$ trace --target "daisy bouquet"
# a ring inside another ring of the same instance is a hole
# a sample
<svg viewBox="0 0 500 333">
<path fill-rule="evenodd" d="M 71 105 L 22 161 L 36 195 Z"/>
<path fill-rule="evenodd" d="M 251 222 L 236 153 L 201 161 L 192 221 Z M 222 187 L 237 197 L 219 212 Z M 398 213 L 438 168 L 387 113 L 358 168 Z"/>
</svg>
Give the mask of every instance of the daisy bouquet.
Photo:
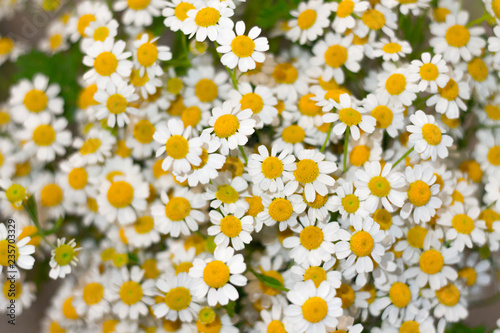
<svg viewBox="0 0 500 333">
<path fill-rule="evenodd" d="M 58 1 L 31 1 L 2 1 L 0 19 L 12 23 L 20 13 L 52 16 L 43 38 L 35 43 L 12 34 L 0 35 L 0 134 L 0 218 L 16 223 L 0 223 L 0 308 L 16 302 L 18 315 L 29 310 L 47 279 L 57 280 L 58 286 L 39 328 L 40 332 L 206 332 L 210 333 L 447 332 L 467 331 L 467 317 L 480 306 L 497 301 L 500 293 L 500 0 L 469 1 L 437 0 L 289 0 L 166 0 L 72 1 L 61 7 Z"/>
</svg>

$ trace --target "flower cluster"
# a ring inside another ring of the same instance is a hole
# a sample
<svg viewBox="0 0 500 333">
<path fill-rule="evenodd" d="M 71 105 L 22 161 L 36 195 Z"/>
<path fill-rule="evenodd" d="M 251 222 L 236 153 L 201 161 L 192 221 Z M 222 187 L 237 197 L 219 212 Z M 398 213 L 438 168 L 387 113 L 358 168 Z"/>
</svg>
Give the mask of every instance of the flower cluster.
<svg viewBox="0 0 500 333">
<path fill-rule="evenodd" d="M 216 0 L 118 0 L 113 2 L 84 0 L 51 22 L 35 51 L 9 37 L 0 37 L 0 65 L 9 66 L 44 51 L 45 62 L 77 58 L 75 76 L 64 82 L 65 75 L 40 68 L 11 82 L 7 100 L 0 105 L 0 215 L 16 220 L 14 267 L 19 275 L 16 298 L 24 308 L 31 306 L 36 288 L 25 272 L 36 264 L 47 267 L 47 276 L 62 281 L 42 324 L 45 332 L 271 332 L 275 333 L 372 332 L 442 332 L 467 318 L 470 306 L 487 297 L 486 287 L 498 287 L 500 260 L 500 28 L 499 0 L 473 0 L 471 7 L 485 11 L 479 20 L 452 0 L 396 0 L 284 1 L 275 6 L 262 1 Z M 0 223 L 0 280 L 9 286 L 2 268 L 11 264 L 6 226 Z M 0 6 L 0 17 L 10 17 L 25 4 L 16 0 Z M 0 307 L 13 299 L 6 286 L 0 294 Z M 34 4 L 50 12 L 58 7 L 49 0 Z"/>
</svg>

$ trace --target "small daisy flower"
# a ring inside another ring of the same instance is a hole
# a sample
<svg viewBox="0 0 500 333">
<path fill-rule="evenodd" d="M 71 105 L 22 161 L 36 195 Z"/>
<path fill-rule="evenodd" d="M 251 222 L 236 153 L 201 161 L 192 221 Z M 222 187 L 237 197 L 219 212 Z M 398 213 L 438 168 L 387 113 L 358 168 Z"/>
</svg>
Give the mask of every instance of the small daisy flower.
<svg viewBox="0 0 500 333">
<path fill-rule="evenodd" d="M 228 82 L 229 77 L 226 71 L 220 71 L 216 72 L 215 67 L 211 66 L 200 65 L 200 66 L 190 68 L 184 80 L 186 87 L 183 97 L 187 105 L 201 105 L 203 107 L 207 107 L 220 106 L 225 99 L 227 94 L 231 87 Z"/>
<path fill-rule="evenodd" d="M 476 160 L 481 166 L 481 170 L 490 176 L 497 175 L 500 170 L 500 129 L 488 130 L 484 129 L 477 132 L 476 136 L 479 141 L 475 148 L 474 155 Z"/>
<path fill-rule="evenodd" d="M 8 37 L 0 35 L 0 65 L 4 64 L 7 61 L 16 61 L 19 56 L 25 52 L 25 47 L 20 43 Z"/>
<path fill-rule="evenodd" d="M 67 43 L 68 37 L 64 28 L 65 28 L 63 22 L 57 21 L 49 25 L 47 29 L 47 35 L 40 43 L 40 49 L 50 54 L 53 54 L 67 50 L 69 47 L 69 43 Z"/>
<path fill-rule="evenodd" d="M 138 217 L 134 223 L 126 226 L 124 229 L 124 235 L 127 240 L 128 245 L 137 248 L 146 248 L 160 241 L 160 234 L 156 227 L 154 218 L 148 215 L 143 215 L 145 216 Z"/>
<path fill-rule="evenodd" d="M 85 29 L 85 36 L 80 43 L 82 50 L 86 50 L 91 47 L 94 43 L 98 41 L 103 42 L 108 38 L 116 38 L 118 31 L 119 22 L 114 19 L 109 20 L 105 20 L 91 21 Z"/>
<path fill-rule="evenodd" d="M 231 69 L 238 67 L 240 72 L 246 72 L 256 68 L 256 63 L 263 63 L 265 59 L 264 52 L 270 49 L 267 38 L 263 37 L 257 37 L 261 34 L 261 29 L 257 27 L 253 27 L 249 32 L 248 35 L 245 35 L 245 23 L 242 21 L 237 21 L 235 28 L 236 34 L 231 30 L 220 30 L 218 38 L 219 47 L 217 47 L 217 52 L 223 54 L 221 58 L 221 63 Z"/>
<path fill-rule="evenodd" d="M 0 179 L 0 198 L 7 199 L 10 203 L 16 207 L 20 207 L 26 198 L 28 193 L 26 188 L 19 184 L 15 183 L 8 179 Z"/>
<path fill-rule="evenodd" d="M 392 138 L 396 138 L 398 134 L 404 127 L 404 115 L 405 107 L 399 103 L 389 103 L 389 100 L 385 103 L 380 102 L 380 98 L 375 94 L 368 94 L 362 102 L 363 106 L 376 121 L 375 127 L 378 129 L 385 130 Z"/>
<path fill-rule="evenodd" d="M 190 10 L 195 9 L 194 0 L 173 0 L 165 2 L 166 6 L 163 10 L 161 15 L 165 17 L 164 23 L 166 27 L 175 32 L 181 29 L 182 24 L 187 17 L 187 12 Z"/>
<path fill-rule="evenodd" d="M 91 22 L 108 22 L 112 18 L 112 14 L 107 4 L 102 3 L 98 2 L 88 1 L 83 1 L 78 3 L 76 7 L 76 14 L 69 21 L 67 25 L 68 27 L 68 31 L 71 36 L 71 41 L 74 42 L 83 37 L 87 37 L 85 30 L 89 26 Z"/>
<path fill-rule="evenodd" d="M 423 160 L 430 158 L 434 161 L 438 158 L 446 158 L 448 155 L 448 147 L 452 147 L 453 140 L 450 136 L 444 135 L 445 131 L 438 127 L 433 116 L 426 115 L 423 111 L 419 110 L 409 117 L 412 124 L 407 126 L 407 131 L 411 133 L 409 137 L 409 144 L 413 146 L 416 152 L 420 154 L 420 156 Z"/>
<path fill-rule="evenodd" d="M 208 305 L 214 307 L 217 303 L 224 305 L 228 304 L 230 300 L 234 301 L 240 298 L 235 286 L 241 287 L 247 284 L 247 278 L 242 275 L 246 269 L 246 265 L 242 254 L 234 254 L 234 249 L 230 247 L 225 248 L 221 247 L 217 247 L 214 252 L 214 258 L 204 259 L 195 258 L 193 262 L 193 266 L 189 271 L 189 276 L 196 278 L 199 282 L 196 296 L 200 298 L 207 297 Z"/>
<path fill-rule="evenodd" d="M 263 194 L 262 199 L 263 210 L 257 214 L 256 221 L 256 226 L 255 228 L 257 232 L 261 230 L 264 223 L 267 226 L 272 226 L 279 222 L 279 230 L 283 231 L 288 227 L 295 227 L 297 223 L 298 210 L 293 204 L 292 197 L 288 197 L 278 194 L 273 197 Z"/>
<path fill-rule="evenodd" d="M 89 196 L 93 197 L 96 193 L 95 189 L 100 169 L 99 167 L 85 167 L 85 164 L 81 161 L 74 160 L 64 161 L 60 163 L 60 170 L 62 171 L 61 178 L 62 179 L 61 184 L 64 189 L 64 193 L 68 195 L 75 203 L 83 204 L 87 202 L 87 197 Z"/>
<path fill-rule="evenodd" d="M 412 61 L 408 68 L 410 73 L 409 76 L 410 80 L 418 82 L 418 87 L 421 92 L 425 91 L 429 88 L 430 92 L 434 93 L 438 91 L 438 88 L 444 88 L 449 80 L 449 76 L 445 74 L 448 72 L 448 67 L 445 60 L 443 59 L 441 54 L 437 54 L 432 57 L 430 53 L 426 52 L 421 54 L 421 60 L 417 59 Z"/>
<path fill-rule="evenodd" d="M 408 2 L 396 0 L 381 0 L 382 5 L 392 9 L 393 8 L 399 6 L 399 11 L 404 15 L 408 15 L 411 11 L 411 14 L 417 16 L 421 15 L 421 10 L 429 7 L 430 0 L 417 0 Z"/>
<path fill-rule="evenodd" d="M 0 273 L 2 273 L 3 267 L 6 267 L 7 271 L 17 271 L 16 275 L 18 276 L 17 267 L 27 270 L 32 270 L 35 260 L 32 255 L 35 251 L 35 245 L 28 245 L 31 239 L 29 236 L 19 239 L 19 234 L 12 240 L 12 234 L 7 231 L 6 224 L 2 223 L 0 225 Z"/>
<path fill-rule="evenodd" d="M 396 62 L 412 52 L 412 49 L 410 45 L 407 41 L 401 41 L 393 37 L 394 38 L 389 39 L 385 38 L 381 38 L 380 41 L 373 44 L 373 49 L 367 49 L 367 56 L 371 58 L 377 58 L 382 57 L 383 61 L 391 61 Z"/>
<path fill-rule="evenodd" d="M 73 147 L 78 149 L 78 153 L 73 155 L 70 159 L 74 159 L 77 163 L 88 164 L 103 163 L 106 157 L 111 157 L 111 151 L 116 142 L 116 137 L 112 135 L 109 131 L 104 129 L 92 128 L 86 133 L 84 138 L 78 137 L 74 139 Z"/>
<path fill-rule="evenodd" d="M 455 77 L 449 79 L 443 88 L 438 88 L 438 93 L 433 95 L 426 101 L 426 105 L 429 106 L 435 105 L 436 112 L 446 115 L 447 118 L 452 119 L 458 119 L 460 110 L 467 111 L 467 105 L 463 102 L 470 99 L 470 88 L 468 83 L 463 80 L 463 72 L 457 71 Z"/>
<path fill-rule="evenodd" d="M 100 104 L 95 106 L 96 116 L 99 120 L 107 118 L 107 125 L 110 127 L 114 127 L 117 123 L 118 127 L 123 127 L 130 122 L 129 114 L 137 114 L 138 110 L 134 107 L 130 106 L 130 104 L 138 99 L 138 95 L 134 93 L 135 91 L 134 87 L 119 79 L 116 83 L 108 82 L 104 89 L 98 89 L 93 98 Z"/>
<path fill-rule="evenodd" d="M 73 301 L 74 307 L 79 316 L 85 317 L 89 320 L 98 320 L 110 312 L 111 307 L 108 301 L 110 297 L 109 282 L 106 278 L 109 276 L 106 274 L 101 275 L 97 269 L 91 269 L 82 279 L 82 287 L 76 293 L 76 295 Z"/>
<path fill-rule="evenodd" d="M 352 29 L 355 27 L 356 23 L 354 16 L 358 16 L 361 17 L 365 11 L 369 8 L 369 2 L 360 0 L 343 0 L 339 2 L 331 2 L 331 10 L 335 13 L 335 17 L 332 23 L 332 27 L 336 32 L 340 33 L 344 33 L 348 29 Z"/>
<path fill-rule="evenodd" d="M 296 283 L 292 290 L 287 293 L 287 297 L 291 303 L 284 311 L 285 317 L 285 327 L 287 332 L 295 333 L 304 332 L 321 332 L 325 331 L 329 328 L 333 328 L 337 326 L 339 317 L 343 314 L 341 298 L 335 297 L 336 293 L 334 288 L 324 280 L 317 289 L 313 281 L 309 281 Z"/>
<path fill-rule="evenodd" d="M 211 0 L 207 2 L 199 1 L 194 3 L 195 8 L 187 11 L 187 18 L 182 23 L 181 28 L 183 32 L 191 38 L 195 35 L 198 42 L 202 42 L 206 40 L 207 36 L 211 41 L 216 41 L 221 31 L 233 30 L 234 24 L 230 17 L 234 15 L 233 9 L 229 8 L 226 2 L 222 2 L 215 0 Z"/>
<path fill-rule="evenodd" d="M 323 3 L 323 0 L 311 0 L 307 2 L 300 2 L 298 6 L 297 10 L 292 10 L 290 13 L 294 18 L 287 23 L 289 28 L 285 35 L 293 42 L 299 41 L 300 44 L 304 44 L 309 41 L 315 41 L 319 36 L 323 35 L 324 30 L 329 24 L 330 8 L 329 4 Z"/>
<path fill-rule="evenodd" d="M 150 157 L 154 151 L 158 149 L 159 145 L 153 138 L 157 126 L 162 123 L 163 116 L 155 112 L 150 112 L 154 110 L 150 108 L 142 113 L 143 117 L 134 119 L 129 126 L 133 129 L 133 132 L 126 141 L 126 145 L 132 150 L 132 156 L 137 159 L 144 159 Z"/>
<path fill-rule="evenodd" d="M 466 290 L 461 283 L 448 283 L 448 284 L 435 291 L 434 303 L 436 304 L 434 310 L 434 316 L 441 319 L 438 323 L 439 327 L 442 321 L 457 322 L 466 318 L 467 318 L 468 314 L 467 306 L 468 307 L 466 296 L 463 291 Z M 427 293 L 423 291 L 423 296 Z"/>
<path fill-rule="evenodd" d="M 388 8 L 381 5 L 382 4 L 378 4 L 373 8 L 371 8 L 364 11 L 361 17 L 361 20 L 355 29 L 354 32 L 357 36 L 364 37 L 368 35 L 373 38 L 380 31 L 384 33 L 389 37 L 393 37 L 395 33 L 394 32 L 397 28 L 397 15 L 392 11 Z"/>
<path fill-rule="evenodd" d="M 36 299 L 36 293 L 37 289 L 35 283 L 31 281 L 22 280 L 20 281 L 16 280 L 14 283 L 14 287 L 12 287 L 12 283 L 10 279 L 8 279 L 9 275 L 4 276 L 6 277 L 0 280 L 0 288 L 4 291 L 0 295 L 0 306 L 6 308 L 15 302 L 16 315 L 21 315 L 24 311 L 28 310 Z"/>
<path fill-rule="evenodd" d="M 162 67 L 158 64 L 158 60 L 163 61 L 169 61 L 172 57 L 169 46 L 160 46 L 156 45 L 159 37 L 150 39 L 149 35 L 145 33 L 138 40 L 134 41 L 133 46 L 135 50 L 133 54 L 134 58 L 134 67 L 139 70 L 139 74 L 142 78 L 147 74 L 149 79 L 153 79 L 157 74 L 157 69 Z"/>
<path fill-rule="evenodd" d="M 143 27 L 150 26 L 153 22 L 153 18 L 160 16 L 161 10 L 165 7 L 166 1 L 164 0 L 120 0 L 113 3 L 113 10 L 117 11 L 121 11 L 125 10 L 122 19 L 123 24 L 128 25 L 132 24 L 137 27 Z"/>
<path fill-rule="evenodd" d="M 66 238 L 57 239 L 57 244 L 56 248 L 51 251 L 51 256 L 50 265 L 51 269 L 49 275 L 52 279 L 63 278 L 67 275 L 71 273 L 72 267 L 70 266 L 76 266 L 78 262 L 77 254 L 83 248 L 76 248 L 76 241 L 73 239 L 66 243 Z"/>
<path fill-rule="evenodd" d="M 337 182 L 338 185 L 335 191 L 336 195 L 332 196 L 332 200 L 333 212 L 339 211 L 342 220 L 351 220 L 358 215 L 364 217 L 368 216 L 369 213 L 365 210 L 363 201 L 360 200 L 358 196 L 354 194 L 354 189 L 353 182 L 348 182 L 343 179 L 339 179 Z"/>
<path fill-rule="evenodd" d="M 261 321 L 256 322 L 255 329 L 260 333 L 275 332 L 279 332 L 285 329 L 284 325 L 283 310 L 281 305 L 276 305 L 272 304 L 274 305 L 268 310 L 264 310 L 260 311 Z"/>
<path fill-rule="evenodd" d="M 265 125 L 268 125 L 272 123 L 278 115 L 278 111 L 276 108 L 278 101 L 274 96 L 270 88 L 262 85 L 258 85 L 254 88 L 247 82 L 239 83 L 238 90 L 231 90 L 228 95 L 228 98 L 235 104 L 241 104 L 241 110 L 251 109 L 253 113 L 253 117 L 256 121 L 256 128 L 261 128 Z"/>
<path fill-rule="evenodd" d="M 205 194 L 206 200 L 211 200 L 210 207 L 216 209 L 220 207 L 225 212 L 233 213 L 239 210 L 248 210 L 248 203 L 241 199 L 249 195 L 247 191 L 248 185 L 244 178 L 239 176 L 232 178 L 230 172 L 222 172 L 217 178 L 213 179 L 212 183 L 207 185 Z"/>
<path fill-rule="evenodd" d="M 328 113 L 322 116 L 325 123 L 334 123 L 339 121 L 333 128 L 333 133 L 338 136 L 342 136 L 348 127 L 351 137 L 355 140 L 359 140 L 360 136 L 360 129 L 367 133 L 371 133 L 374 131 L 376 123 L 376 119 L 370 115 L 366 114 L 367 110 L 362 107 L 347 94 L 341 94 L 339 103 L 334 102 L 334 106 L 338 111 L 338 113 Z"/>
<path fill-rule="evenodd" d="M 380 101 L 385 104 L 387 101 L 395 103 L 401 103 L 406 106 L 410 106 L 417 97 L 418 88 L 414 81 L 411 80 L 409 72 L 407 68 L 397 67 L 389 63 L 384 63 L 383 66 L 385 70 L 378 75 L 378 87 L 376 93 Z"/>
<path fill-rule="evenodd" d="M 211 210 L 209 214 L 210 220 L 214 225 L 208 228 L 208 235 L 215 236 L 214 242 L 217 246 L 228 247 L 230 242 L 232 247 L 237 251 L 244 249 L 245 245 L 250 243 L 252 239 L 251 234 L 254 228 L 253 225 L 254 220 L 253 220 L 252 216 L 246 215 L 242 210 L 234 212 L 236 214 L 227 214 L 223 216 L 222 214 L 215 210 Z"/>
</svg>

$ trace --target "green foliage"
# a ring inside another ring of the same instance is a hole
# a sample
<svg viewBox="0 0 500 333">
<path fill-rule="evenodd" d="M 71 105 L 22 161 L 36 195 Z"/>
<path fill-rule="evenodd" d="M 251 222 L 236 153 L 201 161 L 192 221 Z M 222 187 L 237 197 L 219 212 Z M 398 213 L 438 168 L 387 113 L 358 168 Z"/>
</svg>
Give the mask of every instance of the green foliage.
<svg viewBox="0 0 500 333">
<path fill-rule="evenodd" d="M 446 331 L 446 333 L 485 333 L 486 331 L 485 327 L 481 326 L 472 328 L 465 325 L 461 323 L 456 323 L 449 327 Z"/>
</svg>

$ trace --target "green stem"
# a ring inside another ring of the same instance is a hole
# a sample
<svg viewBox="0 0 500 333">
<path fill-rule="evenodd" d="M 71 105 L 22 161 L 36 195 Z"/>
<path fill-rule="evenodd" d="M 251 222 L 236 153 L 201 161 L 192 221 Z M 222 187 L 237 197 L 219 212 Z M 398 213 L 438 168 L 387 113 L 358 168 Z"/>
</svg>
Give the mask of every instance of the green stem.
<svg viewBox="0 0 500 333">
<path fill-rule="evenodd" d="M 347 156 L 348 146 L 350 131 L 350 127 L 347 127 L 346 129 L 344 143 L 344 155 L 343 168 L 343 172 L 346 172 L 347 168 Z"/>
<path fill-rule="evenodd" d="M 496 204 L 497 200 L 496 200 L 493 202 L 489 205 L 488 205 L 486 209 L 489 209 Z"/>
<path fill-rule="evenodd" d="M 332 122 L 330 125 L 329 130 L 327 134 L 326 140 L 325 141 L 323 145 L 320 150 L 320 152 L 323 152 L 325 149 L 330 137 L 333 127 L 334 123 Z"/>
<path fill-rule="evenodd" d="M 238 146 L 241 153 L 244 159 L 245 165 L 246 166 L 248 162 L 247 157 L 242 146 Z"/>
<path fill-rule="evenodd" d="M 229 75 L 230 76 L 235 90 L 238 90 L 238 79 L 237 79 L 235 74 L 236 70 L 236 68 L 234 68 L 234 73 L 226 66 L 224 66 Z M 213 43 L 214 43 L 216 53 L 219 58 L 219 62 L 221 59 L 220 55 L 217 51 L 218 44 L 215 40 Z"/>
<path fill-rule="evenodd" d="M 27 212 L 31 219 L 34 223 L 38 230 L 38 232 L 37 232 L 45 242 L 46 243 L 53 249 L 55 249 L 55 247 L 45 236 L 45 235 L 44 231 L 39 222 L 37 217 L 36 208 L 34 211 L 28 206 L 31 206 L 24 202 L 23 201 L 23 206 L 24 208 Z M 34 203 L 33 196 L 28 199 L 28 201 L 33 200 L 29 203 Z"/>
<path fill-rule="evenodd" d="M 485 21 L 489 20 L 491 18 L 490 14 L 486 11 L 485 11 L 482 16 L 468 23 L 466 26 L 468 28 L 478 24 L 480 24 Z"/>
<path fill-rule="evenodd" d="M 392 167 L 391 169 L 393 169 L 403 160 L 412 152 L 413 152 L 414 148 L 414 146 L 410 148 L 404 155 L 400 157 Z"/>
</svg>

